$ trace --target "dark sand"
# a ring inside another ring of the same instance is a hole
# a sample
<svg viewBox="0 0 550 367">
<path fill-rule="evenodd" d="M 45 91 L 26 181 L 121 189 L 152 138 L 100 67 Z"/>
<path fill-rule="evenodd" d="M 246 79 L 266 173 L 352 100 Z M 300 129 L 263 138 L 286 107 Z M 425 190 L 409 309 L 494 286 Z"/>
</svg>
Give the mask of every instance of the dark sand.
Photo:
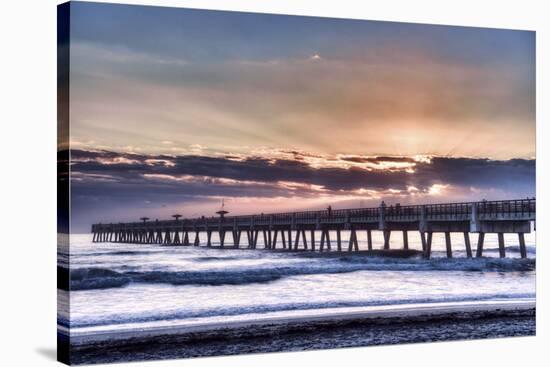
<svg viewBox="0 0 550 367">
<path fill-rule="evenodd" d="M 202 331 L 197 329 L 178 332 L 172 331 L 163 335 L 142 335 L 131 338 L 120 338 L 115 340 L 80 343 L 72 346 L 71 363 L 76 364 L 110 363 L 114 362 L 185 358 L 191 357 L 309 350 L 394 344 L 477 339 L 535 335 L 536 329 L 534 304 L 517 308 L 495 306 L 484 309 L 474 308 L 465 312 L 452 310 L 440 313 L 432 313 L 420 312 L 403 316 L 398 314 L 370 317 L 355 314 L 345 318 L 321 319 L 307 319 L 290 322 L 278 322 L 255 325 L 235 325 L 228 327 Z"/>
</svg>

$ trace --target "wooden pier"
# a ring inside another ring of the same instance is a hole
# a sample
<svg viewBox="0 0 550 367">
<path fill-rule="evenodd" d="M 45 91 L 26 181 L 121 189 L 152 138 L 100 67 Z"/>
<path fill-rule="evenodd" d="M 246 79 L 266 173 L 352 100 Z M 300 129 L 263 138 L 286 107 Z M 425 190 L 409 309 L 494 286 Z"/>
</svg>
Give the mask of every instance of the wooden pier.
<svg viewBox="0 0 550 367">
<path fill-rule="evenodd" d="M 368 250 L 373 250 L 372 231 L 383 231 L 384 250 L 390 250 L 390 239 L 393 232 L 402 232 L 403 249 L 409 249 L 408 231 L 419 231 L 424 257 L 430 259 L 433 233 L 444 233 L 447 257 L 452 257 L 451 232 L 463 233 L 465 250 L 468 258 L 473 256 L 469 233 L 478 233 L 476 256 L 482 257 L 485 234 L 497 233 L 498 237 L 499 257 L 506 257 L 504 233 L 513 233 L 518 235 L 521 258 L 527 258 L 524 234 L 531 232 L 531 223 L 536 221 L 536 198 L 529 199 L 401 206 L 397 205 L 387 206 L 383 201 L 379 207 L 369 208 L 312 211 L 232 216 L 227 216 L 225 210 L 217 211 L 218 217 L 183 219 L 178 215 L 174 215 L 172 220 L 151 220 L 144 216 L 139 222 L 100 224 L 92 224 L 93 242 L 104 242 L 193 246 L 212 246 L 212 233 L 218 233 L 220 248 L 239 248 L 244 241 L 247 248 L 256 249 L 260 232 L 263 237 L 264 249 L 308 250 L 313 251 L 359 251 L 357 231 L 366 231 Z M 206 243 L 200 243 L 200 232 L 206 233 Z M 314 237 L 317 231 L 321 233 L 319 241 Z M 343 231 L 347 240 L 343 241 Z"/>
</svg>

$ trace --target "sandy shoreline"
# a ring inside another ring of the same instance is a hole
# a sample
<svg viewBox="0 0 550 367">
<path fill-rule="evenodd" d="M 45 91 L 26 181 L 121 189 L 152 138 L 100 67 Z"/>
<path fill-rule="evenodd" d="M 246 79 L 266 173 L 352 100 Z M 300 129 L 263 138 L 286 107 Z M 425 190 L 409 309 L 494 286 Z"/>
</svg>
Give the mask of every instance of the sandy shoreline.
<svg viewBox="0 0 550 367">
<path fill-rule="evenodd" d="M 534 311 L 536 306 L 535 299 L 516 300 L 510 300 L 440 303 L 410 304 L 386 306 L 378 306 L 362 307 L 358 310 L 350 309 L 343 311 L 336 309 L 320 314 L 314 314 L 319 310 L 312 310 L 302 315 L 284 316 L 260 315 L 257 319 L 244 321 L 240 320 L 228 320 L 224 322 L 188 322 L 184 324 L 158 327 L 142 328 L 131 328 L 112 330 L 83 329 L 78 331 L 71 330 L 71 345 L 80 346 L 97 344 L 129 342 L 158 337 L 175 336 L 197 336 L 198 334 L 211 335 L 218 333 L 236 332 L 247 329 L 267 327 L 290 328 L 299 325 L 310 325 L 318 323 L 331 323 L 336 324 L 344 322 L 358 321 L 364 323 L 390 324 L 395 323 L 461 318 L 465 318 L 469 316 L 482 317 L 494 315 L 505 315 L 518 312 Z"/>
<path fill-rule="evenodd" d="M 65 349 L 72 364 L 87 364 L 166 359 L 288 351 L 297 351 L 443 341 L 480 339 L 536 335 L 536 305 L 534 299 L 516 300 L 468 303 L 396 306 L 392 309 L 367 309 L 356 312 L 333 312 L 315 316 L 285 317 L 266 317 L 262 320 L 231 322 L 200 323 L 143 330 L 122 330 L 88 334 L 73 335 L 69 352 L 67 339 Z"/>
</svg>

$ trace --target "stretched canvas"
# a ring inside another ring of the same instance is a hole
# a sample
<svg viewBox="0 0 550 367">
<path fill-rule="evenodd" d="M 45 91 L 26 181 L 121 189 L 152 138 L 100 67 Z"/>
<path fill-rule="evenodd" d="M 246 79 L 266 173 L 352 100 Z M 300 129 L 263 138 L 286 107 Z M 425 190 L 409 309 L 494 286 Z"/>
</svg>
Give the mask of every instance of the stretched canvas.
<svg viewBox="0 0 550 367">
<path fill-rule="evenodd" d="M 84 364 L 303 350 L 535 335 L 535 31 L 514 30 L 81 2 L 70 2 L 58 6 L 58 357 L 65 364 Z"/>
</svg>

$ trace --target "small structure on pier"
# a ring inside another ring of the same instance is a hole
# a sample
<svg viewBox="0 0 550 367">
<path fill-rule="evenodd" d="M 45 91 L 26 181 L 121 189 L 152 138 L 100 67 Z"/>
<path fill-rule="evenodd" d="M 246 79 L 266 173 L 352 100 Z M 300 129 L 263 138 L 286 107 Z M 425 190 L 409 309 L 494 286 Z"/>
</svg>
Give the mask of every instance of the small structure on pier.
<svg viewBox="0 0 550 367">
<path fill-rule="evenodd" d="M 215 213 L 218 214 L 223 221 L 224 216 L 229 213 L 229 212 L 224 209 L 224 201 L 222 198 L 221 209 Z"/>
<path fill-rule="evenodd" d="M 224 227 L 224 221 L 225 215 L 229 213 L 229 212 L 225 210 L 224 206 L 224 199 L 222 199 L 221 205 L 221 209 L 215 213 L 219 215 L 219 231 L 220 247 L 224 248 L 226 231 Z M 211 246 L 211 232 L 207 231 L 208 241 L 207 246 Z M 234 241 L 235 243 L 235 238 Z"/>
</svg>

